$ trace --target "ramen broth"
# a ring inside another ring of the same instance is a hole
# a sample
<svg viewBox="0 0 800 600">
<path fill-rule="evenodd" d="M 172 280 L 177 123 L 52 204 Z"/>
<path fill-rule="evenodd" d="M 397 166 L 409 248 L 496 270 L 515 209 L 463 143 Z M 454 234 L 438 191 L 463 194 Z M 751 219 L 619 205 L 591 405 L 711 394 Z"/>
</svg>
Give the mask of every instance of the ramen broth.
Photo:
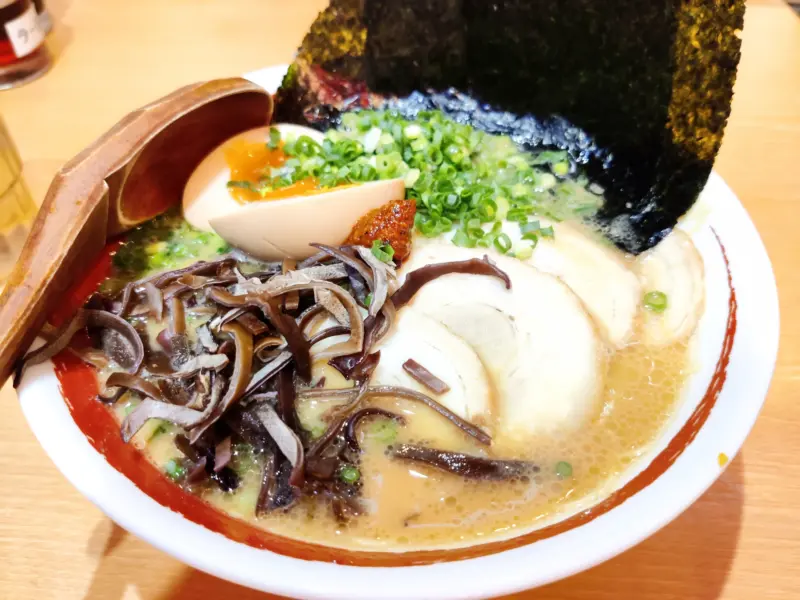
<svg viewBox="0 0 800 600">
<path fill-rule="evenodd" d="M 397 319 L 385 335 L 390 344 L 409 310 L 418 320 L 392 350 L 395 358 L 414 359 L 437 376 L 450 360 L 433 365 L 416 352 L 420 340 L 474 346 L 440 316 L 450 310 L 447 277 L 463 277 L 460 295 L 495 300 L 517 336 L 524 336 L 526 352 L 510 353 L 518 372 L 544 375 L 534 358 L 558 338 L 584 341 L 598 352 L 577 352 L 584 344 L 561 344 L 558 378 L 546 381 L 540 394 L 535 376 L 507 388 L 492 372 L 502 361 L 470 350 L 485 379 L 458 376 L 469 385 L 486 381 L 485 404 L 469 419 L 468 389 L 462 392 L 463 411 L 451 410 L 491 436 L 491 443 L 482 443 L 424 404 L 393 395 L 367 396 L 360 407 L 378 407 L 403 418 L 403 423 L 376 414 L 361 420 L 356 430 L 361 452 L 340 465 L 333 483 L 321 476 L 290 505 L 263 510 L 264 476 L 269 449 L 256 450 L 228 423 L 221 428 L 232 444 L 231 459 L 222 468 L 231 470 L 239 485 L 225 486 L 212 478 L 211 465 L 179 449 L 176 439 L 190 431 L 160 418 L 149 418 L 130 440 L 165 476 L 220 510 L 276 534 L 338 547 L 397 551 L 458 546 L 517 535 L 593 505 L 608 495 L 660 436 L 677 410 L 690 367 L 692 333 L 703 307 L 702 261 L 688 238 L 678 231 L 642 257 L 627 256 L 585 225 L 602 203 L 602 192 L 579 174 L 564 151 L 526 154 L 505 137 L 484 134 L 431 113 L 418 125 L 387 113 L 368 112 L 357 118 L 345 115 L 343 129 L 328 136 L 323 146 L 303 137 L 285 143 L 274 130 L 268 146 L 234 145 L 223 148 L 232 179 L 224 192 L 242 203 L 323 192 L 331 187 L 358 184 L 327 164 L 347 151 L 355 157 L 346 169 L 366 177 L 403 178 L 412 213 L 390 212 L 358 224 L 365 235 L 380 223 L 384 231 L 406 232 L 402 247 L 411 251 L 398 272 L 439 262 L 484 260 L 495 273 L 445 275 L 407 304 L 398 304 Z M 117 303 L 128 283 L 224 256 L 234 263 L 214 292 L 236 296 L 245 278 L 262 272 L 261 286 L 280 270 L 245 256 L 213 232 L 196 229 L 173 211 L 131 232 L 113 256 L 114 272 L 99 288 L 107 306 Z M 325 359 L 314 361 L 308 383 L 294 379 L 298 424 L 293 433 L 308 453 L 329 427 L 338 408 L 350 400 L 337 395 L 304 396 L 302 391 L 348 388 L 355 386 Z M 472 479 L 390 454 L 403 443 L 489 459 L 527 461 L 525 474 L 499 481 Z M 153 319 L 152 290 L 139 292 L 137 311 L 122 315 L 146 344 L 143 377 L 160 384 L 156 357 L 177 370 L 161 338 L 167 331 L 168 313 Z M 208 290 L 192 287 L 182 301 L 186 341 L 196 354 L 208 352 L 199 330 L 210 336 L 211 322 L 236 304 L 208 304 Z M 573 328 L 537 336 L 551 315 L 540 302 L 538 320 L 527 319 L 529 302 L 549 294 L 555 307 L 572 302 L 571 313 L 551 311 Z M 407 142 L 424 153 L 444 138 L 452 169 L 446 174 L 398 151 Z M 329 499 L 342 491 L 340 478 L 360 505 L 359 513 L 343 519 Z M 130 390 L 108 407 L 122 425 L 143 400 Z M 561 384 L 572 376 L 589 381 L 582 397 L 559 395 Z M 377 237 L 371 255 L 392 269 L 392 245 Z M 200 284 L 206 272 L 169 281 L 176 299 L 179 285 Z M 350 279 L 339 284 L 367 314 L 372 294 L 358 301 Z M 325 330 L 334 313 L 327 306 L 308 337 Z M 101 388 L 110 374 L 121 369 L 113 363 L 97 372 Z M 512 414 L 543 419 L 515 429 Z M 433 324 L 445 333 L 430 334 L 424 325 L 438 314 L 443 320 Z M 480 218 L 458 221 L 474 205 Z M 252 358 L 254 372 L 272 359 Z M 566 402 L 565 411 L 551 410 L 547 403 Z M 539 408 L 527 413 L 519 405 L 539 402 Z M 322 302 L 306 288 L 305 303 Z M 464 185 L 472 189 L 477 201 L 468 200 Z M 218 343 L 231 339 L 230 331 L 215 338 Z M 497 268 L 511 284 L 498 283 Z M 235 371 L 227 364 L 216 376 Z M 223 278 L 221 267 L 208 278 Z M 388 364 L 390 374 L 403 371 Z"/>
<path fill-rule="evenodd" d="M 403 549 L 464 545 L 495 537 L 507 537 L 553 521 L 601 500 L 639 457 L 648 451 L 675 413 L 689 366 L 689 353 L 686 341 L 661 348 L 650 348 L 637 341 L 638 333 L 625 349 L 610 353 L 602 399 L 593 418 L 577 432 L 536 436 L 527 440 L 523 449 L 498 437 L 486 448 L 456 428 L 447 425 L 428 408 L 403 399 L 377 398 L 369 403 L 403 415 L 407 420 L 406 426 L 396 426 L 383 420 L 365 420 L 359 429 L 362 449 L 361 477 L 363 501 L 370 511 L 344 524 L 338 521 L 325 503 L 306 498 L 288 512 L 278 511 L 259 517 L 253 516 L 261 484 L 262 458 L 240 448 L 234 453 L 234 468 L 242 475 L 239 489 L 226 493 L 214 485 L 193 486 L 192 490 L 217 508 L 260 527 L 286 536 L 350 548 Z M 389 443 L 415 443 L 474 455 L 531 460 L 540 470 L 518 481 L 472 481 L 425 466 L 389 458 L 385 452 Z M 179 428 L 153 420 L 132 441 L 163 471 L 169 461 L 183 457 L 173 444 Z M 311 431 L 320 421 L 320 416 L 342 401 L 326 400 L 300 400 L 297 408 L 302 424 Z M 325 376 L 326 387 L 339 388 L 352 386 L 328 365 L 316 364 L 315 376 Z M 129 409 L 131 400 L 119 404 L 116 413 L 121 419 Z M 571 475 L 559 474 L 555 467 L 561 463 L 570 465 Z"/>
</svg>

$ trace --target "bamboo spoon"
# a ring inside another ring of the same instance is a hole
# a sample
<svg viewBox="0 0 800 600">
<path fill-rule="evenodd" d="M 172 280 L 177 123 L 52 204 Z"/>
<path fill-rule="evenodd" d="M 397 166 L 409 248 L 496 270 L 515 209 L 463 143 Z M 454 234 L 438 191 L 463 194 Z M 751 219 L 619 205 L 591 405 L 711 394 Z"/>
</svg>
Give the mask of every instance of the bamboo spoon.
<svg viewBox="0 0 800 600">
<path fill-rule="evenodd" d="M 243 131 L 268 124 L 272 114 L 272 98 L 266 91 L 245 79 L 229 78 L 187 86 L 126 116 L 110 130 L 64 166 L 55 177 L 48 191 L 25 246 L 0 298 L 0 385 L 10 376 L 16 362 L 33 341 L 55 304 L 96 258 L 109 239 L 153 217 L 181 201 L 182 191 L 189 176 L 205 155 L 225 140 Z"/>
</svg>

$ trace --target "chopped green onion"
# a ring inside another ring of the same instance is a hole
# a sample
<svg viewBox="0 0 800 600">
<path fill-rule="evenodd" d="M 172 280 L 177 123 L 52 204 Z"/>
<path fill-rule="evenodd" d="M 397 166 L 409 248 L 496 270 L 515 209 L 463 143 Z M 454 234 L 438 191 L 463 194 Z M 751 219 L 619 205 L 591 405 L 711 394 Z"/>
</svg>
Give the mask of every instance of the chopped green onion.
<svg viewBox="0 0 800 600">
<path fill-rule="evenodd" d="M 478 208 L 479 214 L 484 222 L 489 222 L 494 221 L 497 214 L 498 207 L 496 202 L 489 198 L 485 198 L 479 203 Z"/>
<path fill-rule="evenodd" d="M 520 230 L 522 234 L 535 233 L 539 233 L 541 229 L 540 222 L 537 220 L 535 220 L 530 222 L 524 223 L 520 225 Z"/>
<path fill-rule="evenodd" d="M 444 153 L 447 158 L 454 164 L 458 164 L 462 162 L 467 158 L 468 154 L 466 148 L 452 144 L 446 147 Z"/>
<path fill-rule="evenodd" d="M 466 224 L 466 233 L 472 238 L 478 238 L 483 237 L 484 233 L 479 219 L 470 219 Z"/>
<path fill-rule="evenodd" d="M 393 419 L 381 419 L 374 422 L 368 431 L 368 435 L 382 443 L 387 444 L 391 444 L 396 440 L 399 430 L 398 424 Z"/>
<path fill-rule="evenodd" d="M 405 127 L 403 131 L 404 136 L 408 139 L 418 139 L 422 132 L 420 125 L 412 124 Z"/>
<path fill-rule="evenodd" d="M 171 459 L 165 464 L 164 469 L 168 476 L 175 481 L 182 479 L 186 474 L 186 468 L 178 463 L 177 459 Z"/>
<path fill-rule="evenodd" d="M 376 127 L 372 127 L 367 133 L 364 137 L 362 142 L 366 153 L 370 154 L 374 153 L 378 146 L 382 133 L 380 129 Z"/>
<path fill-rule="evenodd" d="M 345 483 L 349 484 L 353 484 L 357 482 L 360 478 L 361 474 L 358 468 L 352 465 L 345 465 L 340 469 L 339 474 L 339 478 Z"/>
<path fill-rule="evenodd" d="M 556 464 L 555 469 L 556 475 L 560 478 L 564 478 L 571 477 L 573 473 L 573 469 L 570 463 L 563 461 L 561 461 Z"/>
<path fill-rule="evenodd" d="M 252 182 L 241 180 L 231 180 L 227 182 L 227 188 L 233 188 L 246 189 L 252 191 L 257 191 Z"/>
<path fill-rule="evenodd" d="M 392 246 L 387 242 L 380 240 L 374 240 L 371 249 L 372 254 L 381 261 L 387 263 L 391 261 L 395 252 Z"/>
<path fill-rule="evenodd" d="M 559 162 L 552 165 L 552 170 L 555 175 L 561 177 L 566 176 L 569 172 L 570 167 L 568 162 Z"/>
<path fill-rule="evenodd" d="M 493 243 L 496 249 L 500 252 L 504 254 L 508 252 L 512 248 L 512 243 L 508 235 L 504 233 L 500 233 L 500 234 L 496 236 Z"/>
<path fill-rule="evenodd" d="M 542 173 L 539 179 L 538 183 L 538 187 L 544 190 L 550 189 L 556 185 L 557 181 L 556 177 L 550 173 Z"/>
<path fill-rule="evenodd" d="M 526 222 L 528 217 L 527 214 L 528 214 L 526 210 L 518 208 L 513 208 L 508 211 L 506 218 L 508 221 L 524 223 Z"/>
<path fill-rule="evenodd" d="M 534 157 L 532 161 L 534 165 L 547 164 L 554 164 L 558 162 L 562 162 L 567 159 L 567 152 L 562 150 L 545 150 L 537 153 Z"/>
<path fill-rule="evenodd" d="M 434 219 L 429 219 L 420 224 L 420 229 L 421 233 L 427 237 L 435 237 L 439 232 L 439 227 Z"/>
<path fill-rule="evenodd" d="M 364 303 L 366 307 L 369 307 L 371 305 L 372 301 L 373 298 L 372 293 L 368 293 L 365 298 Z"/>
<path fill-rule="evenodd" d="M 419 169 L 414 168 L 409 170 L 406 174 L 404 178 L 404 183 L 407 188 L 412 188 L 419 178 L 421 173 Z"/>
<path fill-rule="evenodd" d="M 662 313 L 668 307 L 668 300 L 666 294 L 660 291 L 649 291 L 644 296 L 644 306 L 649 310 L 656 313 Z"/>
<path fill-rule="evenodd" d="M 420 110 L 411 121 L 395 110 L 364 110 L 343 114 L 341 128 L 328 130 L 320 143 L 306 136 L 283 138 L 283 150 L 288 158 L 280 168 L 268 169 L 261 181 L 240 185 L 264 194 L 313 176 L 323 188 L 359 182 L 400 178 L 405 182 L 406 198 L 415 200 L 417 205 L 416 230 L 424 235 L 432 237 L 458 229 L 452 236 L 453 242 L 463 246 L 506 247 L 506 240 L 497 233 L 488 234 L 478 228 L 507 220 L 525 223 L 531 215 L 541 215 L 557 220 L 574 217 L 591 217 L 602 204 L 602 199 L 587 190 L 588 177 L 569 179 L 574 164 L 567 152 L 562 150 L 525 151 L 517 147 L 510 137 L 482 132 L 469 125 L 457 122 L 437 110 Z M 548 237 L 551 231 L 545 227 L 543 232 L 533 231 L 538 236 Z"/>
<path fill-rule="evenodd" d="M 549 238 L 553 238 L 554 236 L 554 230 L 552 226 L 547 226 L 549 227 L 541 228 L 540 231 L 540 235 L 543 237 Z"/>
<path fill-rule="evenodd" d="M 521 260 L 526 260 L 532 256 L 534 246 L 525 244 L 526 245 L 520 245 L 514 252 L 515 257 Z"/>
<path fill-rule="evenodd" d="M 302 156 L 313 156 L 320 153 L 322 149 L 318 143 L 308 136 L 302 135 L 295 141 L 294 150 L 297 155 Z M 298 161 L 290 166 L 298 166 L 302 163 Z M 291 161 L 287 160 L 284 164 L 284 166 L 289 165 Z"/>
<path fill-rule="evenodd" d="M 498 196 L 495 200 L 497 207 L 497 214 L 496 218 L 500 221 L 506 220 L 509 211 L 510 205 L 508 200 L 502 196 Z"/>
<path fill-rule="evenodd" d="M 533 249 L 538 245 L 539 237 L 537 233 L 529 232 L 531 233 L 526 233 L 521 236 L 523 240 L 526 240 L 532 242 L 531 248 Z"/>
<path fill-rule="evenodd" d="M 269 131 L 269 140 L 267 143 L 267 147 L 273 150 L 278 148 L 280 144 L 281 139 L 281 135 L 279 130 L 275 127 L 271 127 Z"/>
<path fill-rule="evenodd" d="M 459 229 L 455 234 L 451 240 L 453 244 L 460 247 L 464 247 L 471 248 L 475 246 L 475 240 L 468 235 L 464 230 Z"/>
</svg>

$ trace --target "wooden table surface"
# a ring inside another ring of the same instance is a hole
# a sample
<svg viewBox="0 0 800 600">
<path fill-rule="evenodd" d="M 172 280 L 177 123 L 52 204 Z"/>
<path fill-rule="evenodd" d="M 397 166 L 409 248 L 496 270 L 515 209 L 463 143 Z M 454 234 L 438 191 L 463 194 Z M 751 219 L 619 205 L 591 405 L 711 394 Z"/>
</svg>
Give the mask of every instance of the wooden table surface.
<svg viewBox="0 0 800 600">
<path fill-rule="evenodd" d="M 682 516 L 647 541 L 603 565 L 559 583 L 517 596 L 525 599 L 659 600 L 800 598 L 800 315 L 800 278 L 796 275 L 800 253 L 800 77 L 800 20 L 782 2 L 763 0 L 749 5 L 733 111 L 716 167 L 745 205 L 763 237 L 774 266 L 781 298 L 782 338 L 777 367 L 765 409 L 743 449 L 716 484 Z M 260 67 L 289 61 L 303 34 L 326 0 L 46 0 L 58 24 L 50 42 L 57 61 L 48 75 L 25 87 L 0 93 L 0 110 L 24 159 L 26 180 L 39 202 L 57 168 L 129 111 L 188 82 L 243 73 Z M 73 489 L 49 461 L 26 425 L 11 387 L 0 390 L 0 599 L 77 600 L 232 598 L 252 600 L 269 598 L 189 568 L 120 529 Z"/>
</svg>

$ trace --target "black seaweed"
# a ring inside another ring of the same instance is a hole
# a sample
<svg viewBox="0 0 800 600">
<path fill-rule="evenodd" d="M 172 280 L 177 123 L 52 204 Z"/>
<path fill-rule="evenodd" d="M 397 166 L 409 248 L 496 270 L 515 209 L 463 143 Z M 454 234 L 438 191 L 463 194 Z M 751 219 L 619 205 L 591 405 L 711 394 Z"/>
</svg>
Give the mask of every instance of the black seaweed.
<svg viewBox="0 0 800 600">
<path fill-rule="evenodd" d="M 605 188 L 606 205 L 598 217 L 602 224 L 616 226 L 608 230 L 613 242 L 635 253 L 657 244 L 696 199 L 710 173 L 729 113 L 740 48 L 738 33 L 743 24 L 744 0 L 661 0 L 406 0 L 334 0 L 310 28 L 278 95 L 275 118 L 310 122 L 322 130 L 334 124 L 340 111 L 381 105 L 386 98 L 402 113 L 434 107 L 492 133 L 507 133 L 523 146 L 565 148 L 582 166 L 590 178 Z"/>
</svg>

